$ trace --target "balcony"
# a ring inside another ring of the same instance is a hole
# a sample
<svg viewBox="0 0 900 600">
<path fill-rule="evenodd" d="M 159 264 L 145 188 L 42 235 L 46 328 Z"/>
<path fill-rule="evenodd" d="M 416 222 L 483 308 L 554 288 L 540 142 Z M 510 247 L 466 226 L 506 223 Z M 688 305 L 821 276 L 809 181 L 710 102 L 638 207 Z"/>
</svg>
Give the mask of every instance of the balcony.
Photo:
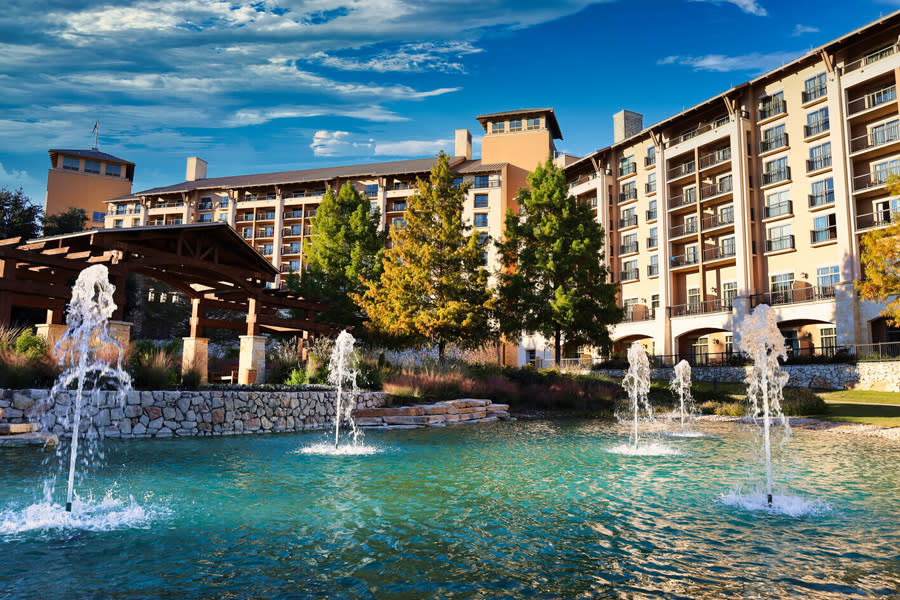
<svg viewBox="0 0 900 600">
<path fill-rule="evenodd" d="M 303 210 L 294 210 L 292 211 L 285 211 L 283 214 L 284 219 L 298 219 L 303 218 Z"/>
<path fill-rule="evenodd" d="M 830 168 L 832 164 L 832 156 L 829 154 L 811 159 L 807 159 L 806 164 L 807 173 L 818 171 L 823 169 Z"/>
<path fill-rule="evenodd" d="M 766 240 L 766 253 L 778 252 L 780 251 L 791 250 L 795 248 L 795 238 L 793 235 L 783 236 L 783 237 Z"/>
<path fill-rule="evenodd" d="M 251 222 L 255 219 L 254 218 L 252 214 L 245 214 L 241 215 L 238 215 L 235 222 L 240 223 Z"/>
<path fill-rule="evenodd" d="M 635 226 L 638 224 L 638 220 L 637 215 L 631 215 L 620 218 L 618 222 L 619 229 L 621 229 Z"/>
<path fill-rule="evenodd" d="M 679 195 L 671 197 L 669 201 L 669 208 L 672 209 L 691 205 L 697 202 L 696 188 L 690 188 L 689 190 Z"/>
<path fill-rule="evenodd" d="M 784 168 L 762 173 L 762 186 L 770 185 L 790 180 L 791 178 L 791 174 L 790 167 L 784 167 Z"/>
<path fill-rule="evenodd" d="M 655 209 L 650 209 L 645 212 L 646 220 L 649 221 L 647 222 L 656 220 L 658 217 L 658 211 Z"/>
<path fill-rule="evenodd" d="M 694 252 L 692 253 L 687 253 L 682 255 L 678 255 L 670 257 L 670 268 L 676 268 L 697 265 L 699 262 L 699 253 Z"/>
<path fill-rule="evenodd" d="M 812 208 L 834 203 L 834 190 L 826 190 L 826 191 L 808 195 L 809 207 Z"/>
<path fill-rule="evenodd" d="M 804 138 L 809 138 L 826 132 L 830 130 L 830 121 L 828 118 L 810 125 L 804 125 Z"/>
<path fill-rule="evenodd" d="M 645 156 L 644 159 L 644 163 L 645 167 L 649 167 L 655 165 L 656 163 L 656 155 L 654 154 L 651 156 Z"/>
<path fill-rule="evenodd" d="M 820 244 L 832 241 L 837 239 L 837 226 L 831 226 L 821 229 L 815 229 L 810 231 L 810 244 Z"/>
<path fill-rule="evenodd" d="M 626 281 L 633 281 L 639 279 L 639 269 L 629 269 L 621 271 L 621 281 L 625 282 Z"/>
<path fill-rule="evenodd" d="M 759 114 L 759 120 L 763 121 L 785 113 L 786 113 L 786 102 L 783 100 L 768 101 L 760 105 Z"/>
<path fill-rule="evenodd" d="M 892 215 L 891 211 L 883 210 L 870 213 L 857 215 L 856 220 L 856 226 L 857 230 L 862 230 L 886 226 L 898 220 L 898 215 Z"/>
<path fill-rule="evenodd" d="M 848 116 L 852 116 L 891 102 L 896 102 L 897 97 L 896 90 L 896 85 L 892 84 L 875 91 L 866 94 L 858 98 L 849 101 L 847 107 Z"/>
<path fill-rule="evenodd" d="M 254 239 L 253 238 L 253 234 L 252 229 L 250 230 L 246 230 L 242 232 L 242 238 L 246 240 Z"/>
<path fill-rule="evenodd" d="M 632 174 L 636 172 L 636 164 L 633 160 L 623 164 L 620 164 L 619 168 L 618 177 L 624 177 Z"/>
<path fill-rule="evenodd" d="M 732 156 L 730 146 L 720 149 L 708 154 L 704 155 L 699 158 L 700 168 L 702 170 L 730 161 Z"/>
<path fill-rule="evenodd" d="M 814 286 L 807 285 L 785 290 L 777 290 L 765 293 L 750 295 L 751 308 L 755 307 L 761 304 L 766 304 L 770 306 L 774 306 L 835 299 L 835 288 L 832 286 Z"/>
<path fill-rule="evenodd" d="M 658 237 L 649 237 L 647 238 L 646 239 L 646 244 L 648 249 L 651 249 L 658 248 Z"/>
<path fill-rule="evenodd" d="M 670 318 L 686 316 L 691 316 L 712 313 L 731 311 L 731 306 L 725 303 L 720 299 L 716 298 L 711 300 L 701 301 L 697 300 L 685 304 L 672 306 L 668 308 Z"/>
<path fill-rule="evenodd" d="M 725 194 L 731 192 L 733 188 L 733 181 L 730 175 L 729 177 L 722 178 L 719 182 L 701 187 L 701 200 L 704 200 Z"/>
<path fill-rule="evenodd" d="M 618 193 L 618 202 L 621 203 L 637 199 L 637 191 L 635 187 L 630 187 Z"/>
<path fill-rule="evenodd" d="M 696 163 L 692 160 L 668 169 L 667 174 L 667 178 L 670 180 L 676 179 L 696 172 Z"/>
<path fill-rule="evenodd" d="M 657 264 L 652 264 L 647 266 L 647 273 L 648 277 L 654 277 L 659 275 L 659 265 Z"/>
<path fill-rule="evenodd" d="M 677 238 L 685 235 L 696 234 L 698 231 L 697 222 L 694 220 L 670 227 L 670 238 Z"/>
<path fill-rule="evenodd" d="M 655 319 L 655 309 L 644 307 L 646 306 L 635 306 L 625 310 L 625 313 L 622 320 L 623 323 L 646 321 Z"/>
<path fill-rule="evenodd" d="M 704 262 L 710 262 L 718 260 L 734 258 L 736 255 L 736 247 L 732 240 L 732 243 L 719 245 L 714 247 L 703 249 L 703 258 Z"/>
<path fill-rule="evenodd" d="M 257 238 L 274 238 L 274 229 L 258 229 L 256 235 Z"/>
<path fill-rule="evenodd" d="M 282 246 L 282 255 L 296 255 L 302 253 L 302 248 L 300 244 L 294 244 L 290 245 Z"/>
<path fill-rule="evenodd" d="M 694 138 L 702 134 L 719 128 L 729 123 L 730 119 L 728 116 L 724 116 L 712 121 L 701 125 L 694 129 L 688 131 L 666 142 L 666 148 L 674 146 Z"/>
<path fill-rule="evenodd" d="M 730 225 L 734 223 L 734 211 L 732 206 L 727 209 L 720 210 L 718 213 L 703 217 L 702 224 L 703 229 L 706 230 L 726 225 Z"/>
<path fill-rule="evenodd" d="M 392 202 L 389 209 L 387 212 L 403 212 L 407 210 L 407 202 Z"/>
<path fill-rule="evenodd" d="M 856 61 L 849 63 L 844 67 L 843 72 L 845 74 L 855 70 L 872 64 L 890 56 L 897 52 L 897 45 L 891 45 L 869 54 Z"/>
<path fill-rule="evenodd" d="M 865 173 L 858 175 L 853 178 L 853 191 L 857 193 L 869 190 L 883 186 L 891 175 L 900 176 L 900 167 L 895 166 L 888 168 L 883 168 L 873 172 Z"/>
<path fill-rule="evenodd" d="M 651 182 L 645 183 L 645 192 L 646 194 L 650 194 L 655 193 L 657 189 L 657 185 L 655 181 Z"/>
<path fill-rule="evenodd" d="M 827 94 L 827 85 L 821 85 L 814 88 L 802 91 L 802 103 L 806 104 L 818 99 L 825 97 Z"/>
<path fill-rule="evenodd" d="M 619 250 L 620 255 L 630 254 L 639 252 L 639 245 L 637 241 L 626 243 L 620 245 Z"/>
<path fill-rule="evenodd" d="M 851 139 L 850 144 L 850 150 L 854 153 L 886 145 L 900 140 L 900 124 L 895 122 L 887 127 L 881 128 L 864 135 Z"/>
<path fill-rule="evenodd" d="M 472 179 L 471 189 L 483 189 L 501 187 L 501 179 L 499 175 L 493 175 L 489 176 L 477 176 Z"/>
<path fill-rule="evenodd" d="M 599 178 L 600 174 L 599 172 L 593 172 L 593 173 L 582 175 L 572 181 L 568 183 L 569 188 L 575 187 L 579 185 L 593 180 Z M 405 189 L 409 189 L 408 185 Z"/>
<path fill-rule="evenodd" d="M 788 145 L 788 133 L 783 133 L 773 137 L 761 140 L 760 143 L 760 154 L 773 151 L 780 148 L 787 147 Z"/>
</svg>

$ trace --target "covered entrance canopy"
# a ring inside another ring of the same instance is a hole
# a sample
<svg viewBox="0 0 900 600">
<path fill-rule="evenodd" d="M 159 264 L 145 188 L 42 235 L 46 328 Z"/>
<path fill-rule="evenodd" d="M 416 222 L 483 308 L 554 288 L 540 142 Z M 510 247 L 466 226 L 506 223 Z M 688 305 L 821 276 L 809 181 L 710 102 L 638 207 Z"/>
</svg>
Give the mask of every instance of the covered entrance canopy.
<svg viewBox="0 0 900 600">
<path fill-rule="evenodd" d="M 157 227 L 93 230 L 25 241 L 19 238 L 0 240 L 0 322 L 9 322 L 13 305 L 47 309 L 47 323 L 62 325 L 64 307 L 71 298 L 71 284 L 80 271 L 93 264 L 105 264 L 116 287 L 114 321 L 124 319 L 125 279 L 128 273 L 141 274 L 168 284 L 192 298 L 191 336 L 186 340 L 184 360 L 191 359 L 194 367 L 206 369 L 206 349 L 203 327 L 218 327 L 247 331 L 242 340 L 240 379 L 259 377 L 260 360 L 264 363 L 264 345 L 257 339 L 261 331 L 330 333 L 339 330 L 341 326 L 317 322 L 316 315 L 328 307 L 323 300 L 304 298 L 270 287 L 279 271 L 224 222 Z M 203 313 L 208 307 L 246 313 L 245 321 L 206 318 Z M 252 338 L 246 345 L 257 348 L 244 360 L 245 338 Z M 302 318 L 285 317 L 283 309 L 294 309 Z M 198 340 L 199 350 L 188 352 L 190 339 Z"/>
</svg>

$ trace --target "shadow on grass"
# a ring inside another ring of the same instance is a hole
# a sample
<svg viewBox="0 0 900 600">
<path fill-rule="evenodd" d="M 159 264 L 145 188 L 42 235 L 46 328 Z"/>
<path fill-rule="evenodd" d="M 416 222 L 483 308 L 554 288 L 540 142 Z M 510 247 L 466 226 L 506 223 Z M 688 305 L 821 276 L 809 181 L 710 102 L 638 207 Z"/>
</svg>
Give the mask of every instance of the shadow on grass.
<svg viewBox="0 0 900 600">
<path fill-rule="evenodd" d="M 886 427 L 900 427 L 900 406 L 887 406 L 879 405 L 829 402 L 828 406 L 829 410 L 828 414 L 822 415 L 816 415 L 816 417 L 832 421 L 876 425 Z"/>
</svg>

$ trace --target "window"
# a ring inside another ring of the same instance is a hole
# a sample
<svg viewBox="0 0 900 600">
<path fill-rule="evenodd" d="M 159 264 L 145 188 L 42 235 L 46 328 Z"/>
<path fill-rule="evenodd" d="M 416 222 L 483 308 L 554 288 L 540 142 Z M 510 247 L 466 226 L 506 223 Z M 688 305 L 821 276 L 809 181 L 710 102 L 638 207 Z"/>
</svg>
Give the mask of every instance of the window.
<svg viewBox="0 0 900 600">
<path fill-rule="evenodd" d="M 258 247 L 259 252 L 265 256 L 269 256 L 273 254 L 273 250 L 274 246 L 273 244 L 265 244 Z"/>
<path fill-rule="evenodd" d="M 685 247 L 686 252 L 685 255 L 686 260 L 686 264 L 694 264 L 699 262 L 699 250 L 697 244 Z"/>
<path fill-rule="evenodd" d="M 737 282 L 727 282 L 722 285 L 722 299 L 724 307 L 730 310 L 733 306 L 734 299 L 737 294 Z"/>
<path fill-rule="evenodd" d="M 652 227 L 649 231 L 648 244 L 648 248 L 654 248 L 658 247 L 658 227 Z"/>
<path fill-rule="evenodd" d="M 870 133 L 869 145 L 874 146 L 880 145 L 897 140 L 900 136 L 900 128 L 898 128 L 898 119 L 872 127 Z"/>
<path fill-rule="evenodd" d="M 833 296 L 835 287 L 839 283 L 840 279 L 839 269 L 837 265 L 830 266 L 817 268 L 817 283 L 820 293 L 823 295 Z"/>
<path fill-rule="evenodd" d="M 490 237 L 488 233 L 483 232 L 478 234 L 478 241 L 479 245 L 484 246 L 488 244 L 490 240 Z"/>
<path fill-rule="evenodd" d="M 289 229 L 290 235 L 299 236 L 303 234 L 303 226 L 298 224 L 294 225 L 292 225 Z"/>
<path fill-rule="evenodd" d="M 619 194 L 619 202 L 624 202 L 636 199 L 637 195 L 636 185 L 634 181 L 630 181 L 622 185 L 621 190 Z"/>
<path fill-rule="evenodd" d="M 835 352 L 837 344 L 836 343 L 836 327 L 822 327 L 820 330 L 820 344 L 823 354 L 829 356 L 833 356 Z"/>
<path fill-rule="evenodd" d="M 100 174 L 100 169 L 101 164 L 99 161 L 89 160 L 85 160 L 84 171 L 87 173 Z"/>
<path fill-rule="evenodd" d="M 222 209 L 228 209 L 229 207 L 229 199 L 226 197 L 222 198 L 220 198 L 219 203 L 219 208 Z"/>
<path fill-rule="evenodd" d="M 691 341 L 691 358 L 695 364 L 708 364 L 708 341 L 707 337 L 701 337 Z"/>
<path fill-rule="evenodd" d="M 491 122 L 491 133 L 503 133 L 505 130 L 505 122 L 502 121 L 498 122 Z"/>
<path fill-rule="evenodd" d="M 691 288 L 687 290 L 687 301 L 688 307 L 690 312 L 699 312 L 701 303 L 701 299 L 700 288 Z"/>
<path fill-rule="evenodd" d="M 224 213 L 220 213 L 217 218 L 218 222 L 227 223 L 228 216 Z"/>
<path fill-rule="evenodd" d="M 766 252 L 772 252 L 794 248 L 794 239 L 792 233 L 792 225 L 788 224 L 772 227 L 767 230 Z"/>
<path fill-rule="evenodd" d="M 92 215 L 92 222 L 97 223 L 103 223 L 105 219 L 105 213 L 103 212 L 98 211 L 94 211 Z"/>
<path fill-rule="evenodd" d="M 522 130 L 522 119 L 517 119 L 515 120 L 509 120 L 509 128 L 510 132 L 517 132 Z"/>
<path fill-rule="evenodd" d="M 659 256 L 655 254 L 650 256 L 650 263 L 648 267 L 648 276 L 657 276 L 659 273 Z"/>
<path fill-rule="evenodd" d="M 649 221 L 656 220 L 658 216 L 657 207 L 657 200 L 649 200 L 649 208 L 647 211 L 647 220 Z"/>
<path fill-rule="evenodd" d="M 726 257 L 734 256 L 736 254 L 735 239 L 734 237 L 728 237 L 720 240 L 719 247 L 721 256 Z"/>
<path fill-rule="evenodd" d="M 802 95 L 802 99 L 804 103 L 817 99 L 826 95 L 827 91 L 826 84 L 826 73 L 823 72 L 804 81 L 804 90 Z"/>
<path fill-rule="evenodd" d="M 834 202 L 833 177 L 811 183 L 811 193 L 809 199 L 810 207 L 814 207 L 832 203 Z"/>
<path fill-rule="evenodd" d="M 76 171 L 80 170 L 80 159 L 73 157 L 64 156 L 63 159 L 63 169 L 72 170 Z"/>
<path fill-rule="evenodd" d="M 636 280 L 639 278 L 638 267 L 638 262 L 635 258 L 634 260 L 622 261 L 622 281 Z"/>
<path fill-rule="evenodd" d="M 391 208 L 393 212 L 401 212 L 407 210 L 407 202 L 404 200 L 400 201 L 396 201 L 392 202 Z"/>
<path fill-rule="evenodd" d="M 392 226 L 397 228 L 401 228 L 405 227 L 406 223 L 405 219 L 403 218 L 395 218 L 393 219 L 392 220 Z"/>
<path fill-rule="evenodd" d="M 268 227 L 263 227 L 258 229 L 257 233 L 257 237 L 274 237 L 274 227 L 270 226 Z"/>
<path fill-rule="evenodd" d="M 873 184 L 881 184 L 885 183 L 888 177 L 893 174 L 900 174 L 900 159 L 891 159 L 893 160 L 884 161 L 873 165 Z"/>
<path fill-rule="evenodd" d="M 284 247 L 285 254 L 300 254 L 302 251 L 302 244 L 298 242 L 294 242 Z"/>
<path fill-rule="evenodd" d="M 782 157 L 780 158 L 766 162 L 764 166 L 763 181 L 763 185 L 774 183 L 786 180 L 790 178 L 790 172 L 787 163 L 787 157 Z"/>
<path fill-rule="evenodd" d="M 727 332 L 724 337 L 724 345 L 726 358 L 732 356 L 734 352 L 733 341 L 733 334 Z"/>
<path fill-rule="evenodd" d="M 645 158 L 645 166 L 653 166 L 656 162 L 656 150 L 655 146 L 649 146 L 647 150 L 647 154 Z"/>
<path fill-rule="evenodd" d="M 684 218 L 684 233 L 687 234 L 696 233 L 698 229 L 697 225 L 698 223 L 698 219 L 696 215 L 692 215 Z"/>
<path fill-rule="evenodd" d="M 660 298 L 659 294 L 653 294 L 651 297 L 651 309 L 655 310 L 659 308 L 660 304 Z"/>
<path fill-rule="evenodd" d="M 119 204 L 121 205 L 116 205 L 115 212 L 116 215 L 122 215 L 127 214 L 128 210 L 128 206 L 124 204 Z"/>
<path fill-rule="evenodd" d="M 620 254 L 639 252 L 638 238 L 637 233 L 633 233 L 623 236 L 622 248 L 620 250 Z"/>
<path fill-rule="evenodd" d="M 807 114 L 807 124 L 804 129 L 805 137 L 814 136 L 829 130 L 830 126 L 828 108 L 826 107 L 813 111 Z"/>
<path fill-rule="evenodd" d="M 836 214 L 827 214 L 815 218 L 814 223 L 814 230 L 812 231 L 811 240 L 812 243 L 818 243 L 825 242 L 836 239 Z"/>
<path fill-rule="evenodd" d="M 718 213 L 718 224 L 726 224 L 734 222 L 734 209 L 733 205 L 727 205 L 719 208 Z"/>
<path fill-rule="evenodd" d="M 529 118 L 526 122 L 526 129 L 530 130 L 540 129 L 540 118 Z"/>
<path fill-rule="evenodd" d="M 121 165 L 115 164 L 107 163 L 105 169 L 105 175 L 112 177 L 121 177 Z"/>
<path fill-rule="evenodd" d="M 826 142 L 826 143 L 810 148 L 809 155 L 809 159 L 807 163 L 807 172 L 814 171 L 829 167 L 831 166 L 832 162 L 831 146 L 830 142 Z"/>
<path fill-rule="evenodd" d="M 786 146 L 787 146 L 787 136 L 785 132 L 785 124 L 780 125 L 767 129 L 762 132 L 762 139 L 760 143 L 760 151 L 765 152 Z"/>
<path fill-rule="evenodd" d="M 645 192 L 649 194 L 655 192 L 657 188 L 656 176 L 656 172 L 652 172 L 648 175 L 647 182 L 645 188 Z"/>
<path fill-rule="evenodd" d="M 500 187 L 500 175 L 483 175 L 481 176 L 475 176 L 472 187 L 478 189 L 488 188 L 493 187 Z"/>
<path fill-rule="evenodd" d="M 800 344 L 798 334 L 798 330 L 794 329 L 790 330 L 784 330 L 783 332 L 785 340 L 785 346 L 788 356 L 791 357 L 798 356 L 800 352 Z"/>
<path fill-rule="evenodd" d="M 620 229 L 621 228 L 629 227 L 637 225 L 637 221 L 636 208 L 633 206 L 628 208 L 621 211 L 621 216 L 619 222 Z"/>
<path fill-rule="evenodd" d="M 765 218 L 772 218 L 790 214 L 793 212 L 789 191 L 785 190 L 778 192 L 766 195 Z"/>
<path fill-rule="evenodd" d="M 618 176 L 622 176 L 627 175 L 635 172 L 636 168 L 633 155 L 628 156 L 620 157 L 619 162 Z"/>
<path fill-rule="evenodd" d="M 786 109 L 783 97 L 783 92 L 778 92 L 776 93 L 761 99 L 760 108 L 760 119 L 766 119 L 784 113 Z"/>
<path fill-rule="evenodd" d="M 482 251 L 481 260 L 481 265 L 483 266 L 487 266 L 488 264 L 489 256 L 487 251 L 483 252 Z"/>
<path fill-rule="evenodd" d="M 484 228 L 488 227 L 488 213 L 478 213 L 474 215 L 474 226 L 477 228 Z"/>
<path fill-rule="evenodd" d="M 488 208 L 488 194 L 476 194 L 474 198 L 474 208 Z"/>
<path fill-rule="evenodd" d="M 198 204 L 198 210 L 207 211 L 212 209 L 212 197 L 202 197 Z"/>
<path fill-rule="evenodd" d="M 791 292 L 794 281 L 794 273 L 790 272 L 770 276 L 770 289 L 773 304 L 784 304 L 791 301 Z"/>
<path fill-rule="evenodd" d="M 367 197 L 377 196 L 379 187 L 378 184 L 367 184 L 365 187 L 365 193 Z"/>
<path fill-rule="evenodd" d="M 198 215 L 198 222 L 203 223 L 208 223 L 212 222 L 212 214 L 210 213 L 206 213 Z"/>
</svg>

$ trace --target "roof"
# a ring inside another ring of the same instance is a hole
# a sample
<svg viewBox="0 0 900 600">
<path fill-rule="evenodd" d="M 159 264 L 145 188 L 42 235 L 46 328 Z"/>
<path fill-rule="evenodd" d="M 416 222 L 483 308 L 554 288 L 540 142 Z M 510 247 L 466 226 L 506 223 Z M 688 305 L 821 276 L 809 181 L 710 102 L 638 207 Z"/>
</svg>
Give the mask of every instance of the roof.
<svg viewBox="0 0 900 600">
<path fill-rule="evenodd" d="M 52 158 L 56 154 L 61 154 L 81 157 L 120 163 L 127 165 L 134 165 L 134 163 L 126 160 L 100 151 L 95 149 L 90 150 L 74 149 L 51 149 L 48 151 Z"/>
<path fill-rule="evenodd" d="M 135 194 L 129 194 L 121 196 L 114 198 L 108 199 L 103 202 L 111 202 L 131 200 L 140 200 Z"/>
<path fill-rule="evenodd" d="M 501 170 L 509 164 L 505 162 L 488 163 L 484 163 L 479 159 L 474 160 L 470 160 L 456 166 L 452 169 L 457 173 L 462 174 L 471 173 L 494 172 Z"/>
<path fill-rule="evenodd" d="M 536 115 L 547 117 L 547 124 L 553 139 L 563 139 L 559 125 L 552 108 L 535 108 L 531 109 L 520 109 L 487 114 L 475 117 L 481 124 L 483 128 L 487 131 L 487 122 L 501 117 L 520 117 L 525 118 Z"/>
<path fill-rule="evenodd" d="M 351 178 L 385 176 L 428 172 L 437 161 L 437 157 L 419 159 L 334 167 L 278 172 L 220 177 L 181 182 L 170 186 L 152 188 L 133 194 L 138 196 L 199 190 L 277 185 L 331 180 L 337 178 Z M 450 157 L 451 167 L 465 161 L 463 157 Z"/>
</svg>

